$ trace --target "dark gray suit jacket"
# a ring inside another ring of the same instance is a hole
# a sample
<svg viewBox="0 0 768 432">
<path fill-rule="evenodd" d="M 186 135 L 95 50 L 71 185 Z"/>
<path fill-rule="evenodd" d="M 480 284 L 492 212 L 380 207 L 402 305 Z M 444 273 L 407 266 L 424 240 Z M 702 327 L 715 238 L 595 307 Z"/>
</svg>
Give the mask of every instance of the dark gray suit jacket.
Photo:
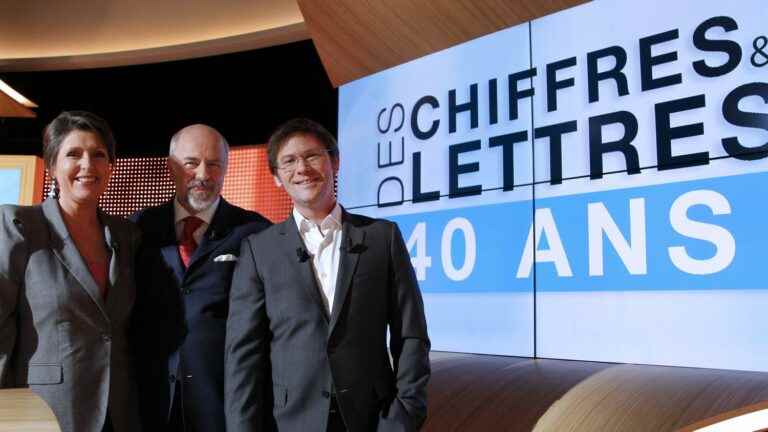
<svg viewBox="0 0 768 432">
<path fill-rule="evenodd" d="M 0 387 L 20 387 L 27 386 L 47 402 L 55 414 L 63 432 L 100 432 L 109 408 L 115 432 L 140 430 L 134 370 L 127 343 L 127 327 L 134 300 L 133 257 L 139 241 L 138 231 L 129 221 L 99 213 L 107 244 L 111 251 L 109 274 L 110 289 L 105 301 L 66 228 L 56 199 L 48 199 L 40 206 L 0 206 Z"/>
<path fill-rule="evenodd" d="M 350 431 L 390 430 L 405 431 L 418 429 L 426 417 L 426 387 L 430 372 L 428 356 L 429 346 L 422 299 L 401 234 L 394 223 L 351 214 L 344 211 L 342 218 L 342 243 L 336 291 L 331 317 L 325 312 L 310 260 L 302 253 L 304 247 L 293 218 L 244 240 L 233 281 L 227 330 L 225 375 L 227 430 L 231 432 L 260 430 L 301 431 L 325 431 L 331 393 L 335 394 L 343 417 Z M 391 364 L 387 348 L 387 328 L 390 333 Z"/>
</svg>

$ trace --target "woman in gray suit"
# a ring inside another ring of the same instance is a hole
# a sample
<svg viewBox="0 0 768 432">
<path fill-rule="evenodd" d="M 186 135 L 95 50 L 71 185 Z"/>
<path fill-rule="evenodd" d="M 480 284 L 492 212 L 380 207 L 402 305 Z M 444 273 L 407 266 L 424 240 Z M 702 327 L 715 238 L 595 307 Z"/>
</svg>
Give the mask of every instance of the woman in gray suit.
<svg viewBox="0 0 768 432">
<path fill-rule="evenodd" d="M 126 220 L 104 214 L 98 208 L 99 199 L 107 187 L 115 157 L 115 142 L 109 126 L 101 119 L 87 111 L 63 112 L 47 126 L 44 133 L 44 160 L 58 190 L 58 198 L 51 197 L 38 206 L 0 206 L 0 387 L 29 387 L 49 404 L 64 432 L 135 431 L 140 430 L 133 373 L 126 333 L 134 298 L 133 256 L 138 244 L 138 230 Z"/>
</svg>

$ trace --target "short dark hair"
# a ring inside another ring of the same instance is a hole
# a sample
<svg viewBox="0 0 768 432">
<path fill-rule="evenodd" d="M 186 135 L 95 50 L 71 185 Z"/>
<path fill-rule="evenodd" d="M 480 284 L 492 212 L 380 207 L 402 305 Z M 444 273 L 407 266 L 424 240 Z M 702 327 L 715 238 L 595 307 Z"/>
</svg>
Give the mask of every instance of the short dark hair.
<svg viewBox="0 0 768 432">
<path fill-rule="evenodd" d="M 295 118 L 284 123 L 270 136 L 267 146 L 267 152 L 270 172 L 275 176 L 277 168 L 277 156 L 282 146 L 291 138 L 296 135 L 309 135 L 317 139 L 327 149 L 329 156 L 333 159 L 338 159 L 339 153 L 336 140 L 332 134 L 324 127 L 320 124 L 312 120 L 304 118 Z"/>
<path fill-rule="evenodd" d="M 108 158 L 110 163 L 115 163 L 115 151 L 116 143 L 110 127 L 107 122 L 98 116 L 86 111 L 65 111 L 60 114 L 46 126 L 43 132 L 43 156 L 46 167 L 50 170 L 55 164 L 58 153 L 62 143 L 71 132 L 77 130 L 95 133 L 101 140 L 107 151 Z"/>
</svg>

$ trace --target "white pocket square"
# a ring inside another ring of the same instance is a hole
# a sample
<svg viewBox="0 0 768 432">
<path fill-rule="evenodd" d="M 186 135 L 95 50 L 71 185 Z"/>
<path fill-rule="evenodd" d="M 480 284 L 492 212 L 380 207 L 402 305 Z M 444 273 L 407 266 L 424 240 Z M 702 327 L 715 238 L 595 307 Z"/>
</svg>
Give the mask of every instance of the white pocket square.
<svg viewBox="0 0 768 432">
<path fill-rule="evenodd" d="M 217 256 L 214 258 L 214 262 L 231 262 L 236 261 L 238 260 L 237 256 L 236 256 L 232 254 L 225 254 Z"/>
</svg>

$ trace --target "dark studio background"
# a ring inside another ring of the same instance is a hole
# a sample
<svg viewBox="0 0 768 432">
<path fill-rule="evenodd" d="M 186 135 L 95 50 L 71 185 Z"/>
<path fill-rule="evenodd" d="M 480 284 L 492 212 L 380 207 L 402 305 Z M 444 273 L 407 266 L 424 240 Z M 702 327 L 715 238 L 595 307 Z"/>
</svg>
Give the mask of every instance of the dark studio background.
<svg viewBox="0 0 768 432">
<path fill-rule="evenodd" d="M 312 42 L 308 40 L 258 50 L 196 59 L 135 66 L 64 71 L 0 73 L 0 78 L 39 106 L 36 119 L 0 119 L 0 154 L 42 154 L 41 132 L 45 125 L 63 110 L 84 109 L 102 116 L 112 126 L 118 145 L 118 157 L 163 156 L 167 154 L 169 139 L 180 128 L 193 123 L 205 123 L 218 129 L 232 145 L 263 144 L 279 124 L 293 117 L 308 117 L 320 122 L 336 135 L 337 128 L 337 90 L 332 87 Z"/>
</svg>

